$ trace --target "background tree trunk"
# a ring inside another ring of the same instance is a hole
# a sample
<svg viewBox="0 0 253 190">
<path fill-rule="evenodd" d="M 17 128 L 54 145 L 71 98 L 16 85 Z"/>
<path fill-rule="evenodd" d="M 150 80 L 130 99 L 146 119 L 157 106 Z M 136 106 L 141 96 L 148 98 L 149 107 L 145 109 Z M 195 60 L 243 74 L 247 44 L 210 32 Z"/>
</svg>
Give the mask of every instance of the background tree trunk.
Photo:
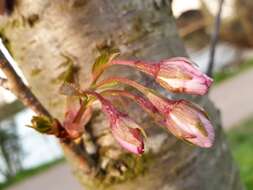
<svg viewBox="0 0 253 190">
<path fill-rule="evenodd" d="M 71 61 L 80 68 L 79 73 L 80 84 L 83 88 L 87 87 L 91 79 L 90 70 L 99 50 L 105 48 L 119 48 L 125 58 L 151 59 L 155 60 L 175 56 L 185 56 L 186 52 L 181 41 L 178 36 L 171 10 L 171 2 L 164 0 L 130 0 L 126 1 L 112 0 L 17 0 L 14 4 L 14 10 L 9 15 L 1 18 L 1 35 L 27 78 L 32 90 L 55 117 L 63 118 L 65 103 L 65 97 L 58 94 L 60 74 L 66 69 L 62 63 Z M 216 142 L 213 148 L 207 150 L 196 148 L 181 142 L 151 122 L 149 118 L 138 109 L 132 106 L 129 114 L 138 115 L 137 120 L 145 125 L 149 136 L 145 155 L 140 158 L 126 153 L 119 148 L 108 131 L 108 123 L 100 112 L 96 110 L 94 115 L 87 126 L 85 136 L 78 142 L 69 142 L 79 155 L 87 161 L 86 165 L 77 161 L 81 160 L 73 155 L 65 148 L 66 156 L 70 161 L 76 174 L 87 189 L 137 190 L 178 190 L 182 189 L 197 190 L 239 190 L 243 189 L 241 185 L 237 168 L 233 162 L 221 128 L 219 113 L 206 96 L 199 101 L 208 111 L 216 130 Z M 119 68 L 115 67 L 106 74 L 130 76 L 147 83 L 148 80 L 139 73 L 126 68 Z"/>
<path fill-rule="evenodd" d="M 21 160 L 23 156 L 23 152 L 19 142 L 20 140 L 17 131 L 16 123 L 14 122 L 13 118 L 9 118 L 9 120 L 7 121 L 1 122 L 0 129 L 0 158 L 3 164 L 3 168 L 2 166 L 0 170 L 1 173 L 7 180 L 14 176 L 23 169 L 22 168 Z"/>
</svg>

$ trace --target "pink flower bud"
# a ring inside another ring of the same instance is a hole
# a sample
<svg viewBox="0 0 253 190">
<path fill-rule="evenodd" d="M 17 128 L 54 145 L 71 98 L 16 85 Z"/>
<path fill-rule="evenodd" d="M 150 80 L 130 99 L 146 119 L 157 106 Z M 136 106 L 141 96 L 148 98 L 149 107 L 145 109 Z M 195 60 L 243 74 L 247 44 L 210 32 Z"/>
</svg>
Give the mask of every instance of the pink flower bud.
<svg viewBox="0 0 253 190">
<path fill-rule="evenodd" d="M 93 96 L 94 94 L 100 101 L 102 105 L 102 109 L 106 114 L 108 117 L 110 121 L 111 126 L 110 127 L 112 134 L 117 141 L 122 147 L 131 152 L 135 154 L 140 154 L 144 153 L 144 140 L 142 135 L 145 134 L 142 128 L 135 122 L 125 114 L 118 111 L 109 101 L 104 98 L 99 94 L 93 92 Z"/>
<path fill-rule="evenodd" d="M 147 96 L 157 109 L 164 115 L 165 119 L 164 123 L 171 133 L 177 137 L 193 144 L 206 148 L 211 147 L 214 141 L 214 130 L 212 125 L 209 120 L 207 115 L 202 109 L 195 105 L 185 100 L 174 100 L 176 101 L 161 98 L 153 93 L 148 93 Z"/>
<path fill-rule="evenodd" d="M 133 153 L 138 154 L 142 154 L 144 151 L 144 143 L 140 126 L 130 119 L 129 117 L 125 116 L 119 116 L 113 121 L 111 121 L 111 130 L 114 137 L 119 143 L 122 147 Z"/>
<path fill-rule="evenodd" d="M 175 58 L 167 60 L 161 61 L 159 64 L 159 70 L 157 73 L 155 78 L 158 83 L 165 88 L 173 92 L 184 93 L 198 95 L 202 95 L 206 94 L 213 80 L 199 70 L 187 59 L 178 57 L 180 58 Z"/>
<path fill-rule="evenodd" d="M 181 101 L 176 101 L 173 105 L 169 114 L 169 116 L 166 121 L 168 128 L 174 135 L 191 143 L 199 146 L 204 148 L 208 148 L 212 146 L 214 141 L 214 130 L 212 125 L 208 118 L 207 114 L 201 109 L 193 104 L 189 102 L 184 100 L 179 100 Z"/>
<path fill-rule="evenodd" d="M 177 57 L 169 59 L 160 61 L 156 63 L 147 62 L 141 61 L 135 61 L 113 60 L 112 64 L 126 65 L 129 66 L 134 67 L 139 70 L 148 74 L 155 78 L 156 82 L 166 89 L 172 92 L 179 93 L 184 93 L 196 95 L 204 95 L 208 90 L 213 80 L 209 77 L 203 73 L 196 67 L 195 67 L 193 62 L 186 58 L 180 57 Z"/>
</svg>

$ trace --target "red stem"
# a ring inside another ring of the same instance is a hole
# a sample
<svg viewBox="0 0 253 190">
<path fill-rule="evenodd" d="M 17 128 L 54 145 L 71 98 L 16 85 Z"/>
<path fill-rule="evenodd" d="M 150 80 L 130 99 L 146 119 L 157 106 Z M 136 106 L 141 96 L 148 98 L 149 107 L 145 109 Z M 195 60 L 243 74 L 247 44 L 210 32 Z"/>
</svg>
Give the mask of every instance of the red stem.
<svg viewBox="0 0 253 190">
<path fill-rule="evenodd" d="M 153 112 L 158 111 L 149 100 L 143 98 L 143 97 L 129 93 L 129 92 L 122 90 L 106 90 L 100 93 L 104 95 L 109 95 L 116 96 L 118 95 L 127 97 L 137 102 L 144 110 L 148 110 L 150 113 L 150 111 Z"/>
<path fill-rule="evenodd" d="M 112 116 L 114 117 L 119 114 L 119 113 L 110 102 L 98 93 L 93 91 L 85 90 L 87 91 L 83 91 L 83 93 L 96 97 L 100 102 L 102 104 L 102 108 L 104 111 L 106 113 L 110 115 L 110 117 Z"/>
<path fill-rule="evenodd" d="M 155 62 L 146 62 L 139 60 L 134 61 L 124 60 L 123 60 L 116 59 L 111 61 L 111 65 L 123 65 L 133 67 L 145 73 L 154 77 L 156 77 L 157 74 L 160 68 L 160 65 Z"/>
<path fill-rule="evenodd" d="M 163 102 L 166 106 L 167 108 L 170 103 L 171 105 L 175 102 L 172 100 L 170 100 L 166 98 L 164 98 L 160 96 L 153 92 L 152 93 L 152 89 L 150 89 L 142 85 L 137 82 L 130 80 L 126 78 L 116 77 L 113 77 L 106 79 L 100 82 L 94 86 L 94 88 L 98 88 L 102 86 L 111 82 L 119 82 L 123 84 L 129 85 L 135 88 L 145 95 L 149 94 L 150 93 L 154 95 L 154 97 L 158 98 L 157 101 Z M 153 102 L 152 104 L 154 104 Z"/>
<path fill-rule="evenodd" d="M 157 123 L 161 124 L 162 117 L 159 112 L 156 108 L 150 101 L 146 99 L 141 96 L 135 95 L 123 90 L 106 90 L 100 93 L 106 96 L 116 96 L 121 95 L 119 96 L 124 96 L 133 100 L 145 111 L 153 117 Z"/>
<path fill-rule="evenodd" d="M 111 63 L 110 61 L 111 65 L 122 65 L 134 67 L 136 66 L 136 61 L 125 60 L 121 60 L 115 59 L 116 60 L 112 60 Z"/>
</svg>

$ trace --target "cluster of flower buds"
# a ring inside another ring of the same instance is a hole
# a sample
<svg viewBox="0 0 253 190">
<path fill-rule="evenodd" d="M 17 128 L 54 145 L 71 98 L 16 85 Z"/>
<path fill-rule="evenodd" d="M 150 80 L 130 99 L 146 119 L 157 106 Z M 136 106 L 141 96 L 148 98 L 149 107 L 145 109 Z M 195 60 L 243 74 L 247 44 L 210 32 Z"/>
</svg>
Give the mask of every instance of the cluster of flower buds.
<svg viewBox="0 0 253 190">
<path fill-rule="evenodd" d="M 115 53 L 110 57 L 101 56 L 101 59 L 97 60 L 92 69 L 93 78 L 93 82 L 89 89 L 83 91 L 74 89 L 67 87 L 67 94 L 81 96 L 85 96 L 87 108 L 97 99 L 102 105 L 102 110 L 107 116 L 110 122 L 110 127 L 112 135 L 121 146 L 132 153 L 141 154 L 144 152 L 144 142 L 145 132 L 141 127 L 126 114 L 119 111 L 112 104 L 105 96 L 124 96 L 132 99 L 146 111 L 153 116 L 156 122 L 165 127 L 174 135 L 178 138 L 193 144 L 204 148 L 208 148 L 212 146 L 214 141 L 214 129 L 206 113 L 203 109 L 191 102 L 184 100 L 173 100 L 163 97 L 153 90 L 146 87 L 132 80 L 125 78 L 113 77 L 97 82 L 99 77 L 107 67 L 114 65 L 125 65 L 130 66 L 147 74 L 154 78 L 160 85 L 171 92 L 192 94 L 195 95 L 204 95 L 208 90 L 213 80 L 201 72 L 189 59 L 180 57 L 156 62 L 132 61 L 115 59 Z M 86 111 L 81 112 L 82 109 L 73 109 L 66 112 L 65 127 L 74 137 L 78 135 L 74 133 L 80 131 L 80 124 L 84 123 L 85 119 L 82 114 Z M 129 85 L 140 91 L 145 97 L 131 93 L 126 90 L 115 90 L 115 84 L 120 84 Z"/>
</svg>

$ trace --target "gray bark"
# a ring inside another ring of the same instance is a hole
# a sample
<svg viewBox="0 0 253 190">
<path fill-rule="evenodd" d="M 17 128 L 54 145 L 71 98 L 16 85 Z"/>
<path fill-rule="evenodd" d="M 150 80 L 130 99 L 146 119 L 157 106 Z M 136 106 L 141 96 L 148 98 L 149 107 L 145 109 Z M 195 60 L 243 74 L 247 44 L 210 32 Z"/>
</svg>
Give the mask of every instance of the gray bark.
<svg viewBox="0 0 253 190">
<path fill-rule="evenodd" d="M 1 34 L 28 80 L 32 90 L 55 117 L 62 119 L 65 105 L 65 96 L 59 95 L 57 79 L 64 68 L 59 67 L 69 56 L 80 69 L 79 74 L 80 83 L 83 88 L 87 87 L 91 79 L 91 66 L 98 54 L 98 49 L 105 47 L 115 47 L 121 50 L 123 57 L 156 60 L 173 56 L 185 56 L 186 52 L 178 35 L 170 7 L 170 1 L 140 0 L 91 0 L 20 0 L 16 2 L 14 11 L 8 16 L 1 18 Z M 214 147 L 206 150 L 193 147 L 179 141 L 151 122 L 150 118 L 145 115 L 138 109 L 131 107 L 130 114 L 140 116 L 136 119 L 145 126 L 149 136 L 146 154 L 141 158 L 130 155 L 121 150 L 115 142 L 108 131 L 108 123 L 100 112 L 96 111 L 90 123 L 86 127 L 87 131 L 79 146 L 79 151 L 88 161 L 92 169 L 88 172 L 75 162 L 76 158 L 65 150 L 66 155 L 73 167 L 75 173 L 87 189 L 155 190 L 179 190 L 183 189 L 196 190 L 243 190 L 237 168 L 234 164 L 221 127 L 219 113 L 207 97 L 201 99 L 201 103 L 209 113 L 216 130 L 216 142 Z M 115 68 L 109 71 L 107 75 L 126 75 L 142 81 L 144 77 L 139 73 L 127 68 Z"/>
</svg>

